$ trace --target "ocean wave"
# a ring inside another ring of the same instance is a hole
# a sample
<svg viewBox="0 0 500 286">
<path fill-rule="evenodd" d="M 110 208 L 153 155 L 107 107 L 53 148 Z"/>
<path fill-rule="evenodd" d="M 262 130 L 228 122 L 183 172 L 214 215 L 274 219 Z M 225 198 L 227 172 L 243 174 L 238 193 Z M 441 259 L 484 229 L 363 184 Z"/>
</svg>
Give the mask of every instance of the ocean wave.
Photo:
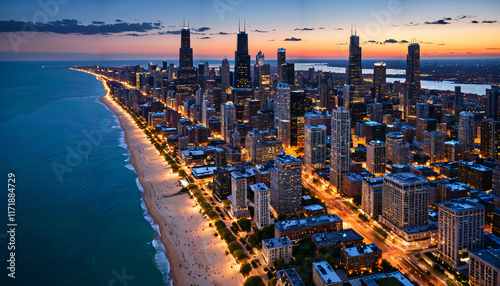
<svg viewBox="0 0 500 286">
<path fill-rule="evenodd" d="M 125 169 L 126 168 L 132 171 L 137 174 L 137 173 L 134 167 L 131 163 L 129 163 L 125 165 Z"/>
<path fill-rule="evenodd" d="M 163 244 L 160 240 L 161 235 L 159 226 L 157 225 L 147 211 L 146 206 L 141 195 L 141 207 L 143 211 L 143 216 L 153 229 L 155 238 L 153 239 L 152 244 L 156 251 L 153 257 L 153 262 L 155 266 L 161 273 L 162 279 L 166 286 L 172 286 L 172 279 L 168 274 L 170 270 L 169 262 L 165 254 L 165 249 Z M 139 179 L 136 177 L 136 184 L 142 195 L 144 192 L 144 190 L 140 183 Z"/>
</svg>

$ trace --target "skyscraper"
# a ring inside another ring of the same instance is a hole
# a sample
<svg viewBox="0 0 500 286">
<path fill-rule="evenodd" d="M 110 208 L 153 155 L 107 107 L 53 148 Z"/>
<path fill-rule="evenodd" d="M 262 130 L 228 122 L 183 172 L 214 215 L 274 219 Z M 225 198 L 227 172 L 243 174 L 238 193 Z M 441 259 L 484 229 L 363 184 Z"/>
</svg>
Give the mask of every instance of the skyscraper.
<svg viewBox="0 0 500 286">
<path fill-rule="evenodd" d="M 424 226 L 428 224 L 428 220 L 429 200 L 430 196 L 429 189 L 429 180 L 411 173 L 390 173 L 384 175 L 382 202 L 382 215 L 380 221 L 399 235 L 404 237 L 404 229 L 413 227 Z"/>
<path fill-rule="evenodd" d="M 290 85 L 294 85 L 295 83 L 295 67 L 294 63 L 286 63 L 286 79 L 284 82 L 288 83 Z"/>
<path fill-rule="evenodd" d="M 439 204 L 438 223 L 438 252 L 445 262 L 456 268 L 461 264 L 460 258 L 469 251 L 480 249 L 484 247 L 484 232 L 483 230 L 485 218 L 485 207 L 478 203 L 472 201 L 466 198 L 461 198 Z"/>
<path fill-rule="evenodd" d="M 256 56 L 256 62 L 254 68 L 254 86 L 260 88 L 261 77 L 260 74 L 260 68 L 263 64 L 264 66 L 265 56 L 262 52 L 263 51 L 259 51 L 259 52 Z"/>
<path fill-rule="evenodd" d="M 497 85 L 492 85 L 492 89 L 486 89 L 486 99 L 485 103 L 486 115 L 487 118 L 491 118 L 494 120 L 500 120 L 500 87 Z"/>
<path fill-rule="evenodd" d="M 480 153 L 483 158 L 490 158 L 495 161 L 500 159 L 500 121 L 496 121 L 490 118 L 481 121 L 481 134 Z"/>
<path fill-rule="evenodd" d="M 376 175 L 385 173 L 386 158 L 385 149 L 386 149 L 384 141 L 375 140 L 371 140 L 367 145 L 366 165 L 366 169 L 370 172 Z"/>
<path fill-rule="evenodd" d="M 458 140 L 464 147 L 464 151 L 474 151 L 474 133 L 475 135 L 474 128 L 475 124 L 474 123 L 474 114 L 470 112 L 465 112 L 465 111 L 460 113 L 459 118 L 458 136 Z"/>
<path fill-rule="evenodd" d="M 290 110 L 291 100 L 290 98 L 291 94 L 289 85 L 285 83 L 279 83 L 277 89 L 275 97 L 275 106 L 274 111 L 275 117 L 274 124 L 278 130 L 278 139 L 286 146 L 290 146 L 291 142 L 290 139 L 291 117 Z"/>
<path fill-rule="evenodd" d="M 305 114 L 307 112 L 312 111 L 312 101 L 310 97 L 302 90 L 295 91 L 291 91 L 290 94 L 290 146 L 299 147 L 304 147 L 304 136 Z"/>
<path fill-rule="evenodd" d="M 278 83 L 286 83 L 287 81 L 287 74 L 286 67 L 287 69 L 286 62 L 286 50 L 280 47 L 277 51 L 277 69 Z"/>
<path fill-rule="evenodd" d="M 231 135 L 237 127 L 236 113 L 236 109 L 234 105 L 231 101 L 221 104 L 221 135 L 223 140 L 229 143 Z"/>
<path fill-rule="evenodd" d="M 464 96 L 462 92 L 461 91 L 461 86 L 455 86 L 454 104 L 455 114 L 459 114 L 461 111 L 463 107 L 464 100 Z"/>
<path fill-rule="evenodd" d="M 391 161 L 394 164 L 403 165 L 407 165 L 409 162 L 409 148 L 408 144 L 404 140 L 404 135 L 400 132 L 391 132 L 386 135 L 386 159 Z"/>
<path fill-rule="evenodd" d="M 312 125 L 306 124 L 305 127 L 304 151 L 304 155 L 303 160 L 305 169 L 309 172 L 312 172 L 314 168 L 314 170 L 320 170 L 325 168 L 326 160 L 326 126 L 322 125 Z"/>
<path fill-rule="evenodd" d="M 196 88 L 197 78 L 196 70 L 193 66 L 193 52 L 190 46 L 190 31 L 189 27 L 184 26 L 181 32 L 181 46 L 179 50 L 179 61 L 178 78 L 176 86 L 179 93 L 184 93 L 193 96 Z"/>
<path fill-rule="evenodd" d="M 242 32 L 240 29 L 237 35 L 237 49 L 235 52 L 235 59 L 234 80 L 234 84 L 236 88 L 251 88 L 250 60 L 250 56 L 248 53 L 248 35 L 246 32 L 246 26 Z"/>
<path fill-rule="evenodd" d="M 257 228 L 261 229 L 269 225 L 270 225 L 270 191 L 268 187 L 263 183 L 257 183 L 259 184 L 249 185 L 254 194 L 255 207 L 254 212 L 254 221 Z"/>
<path fill-rule="evenodd" d="M 222 92 L 226 92 L 230 85 L 230 67 L 228 61 L 226 57 L 225 56 L 222 62 L 221 73 L 221 86 Z"/>
<path fill-rule="evenodd" d="M 275 167 L 271 168 L 271 204 L 278 215 L 296 215 L 301 209 L 301 195 L 302 189 L 301 164 L 301 160 L 289 155 L 277 155 L 275 162 Z"/>
<path fill-rule="evenodd" d="M 405 101 L 405 118 L 407 122 L 411 122 L 415 123 L 416 117 L 416 103 L 421 102 L 421 96 L 420 91 L 421 87 L 420 80 L 420 47 L 418 43 L 413 43 L 408 46 L 408 49 L 406 71 Z"/>
<path fill-rule="evenodd" d="M 231 200 L 231 210 L 234 217 L 237 217 L 244 212 L 248 211 L 247 202 L 247 176 L 243 175 L 240 171 L 236 171 L 231 173 L 231 195 L 232 193 Z"/>
<path fill-rule="evenodd" d="M 373 83 L 375 90 L 375 95 L 374 95 L 377 101 L 378 102 L 382 102 L 386 95 L 386 64 L 381 62 L 382 63 L 375 63 L 374 66 L 374 74 Z"/>
<path fill-rule="evenodd" d="M 347 72 L 346 84 L 350 86 L 350 103 L 359 102 L 364 100 L 362 91 L 363 83 L 362 73 L 361 58 L 361 48 L 359 42 L 359 36 L 357 36 L 355 31 L 354 35 L 351 34 L 350 38 L 349 53 L 349 61 L 348 65 Z"/>
<path fill-rule="evenodd" d="M 349 110 L 342 106 L 332 110 L 331 133 L 330 181 L 330 182 L 338 191 L 342 191 L 343 181 L 343 176 L 349 173 L 350 161 L 350 146 L 351 138 L 350 129 L 351 119 Z"/>
</svg>

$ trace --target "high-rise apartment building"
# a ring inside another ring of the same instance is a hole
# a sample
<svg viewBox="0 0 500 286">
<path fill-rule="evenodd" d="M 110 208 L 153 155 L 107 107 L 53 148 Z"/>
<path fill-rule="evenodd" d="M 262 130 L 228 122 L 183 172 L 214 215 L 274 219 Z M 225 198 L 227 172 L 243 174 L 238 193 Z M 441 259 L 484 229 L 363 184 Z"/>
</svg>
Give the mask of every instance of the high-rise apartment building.
<svg viewBox="0 0 500 286">
<path fill-rule="evenodd" d="M 250 188 L 253 192 L 254 196 L 254 206 L 255 204 L 254 213 L 254 223 L 259 230 L 271 224 L 270 219 L 270 191 L 268 187 L 263 183 L 256 184 L 250 185 Z"/>
<path fill-rule="evenodd" d="M 350 113 L 348 109 L 342 106 L 332 110 L 331 137 L 330 175 L 330 182 L 338 191 L 342 191 L 343 181 L 343 176 L 349 173 L 350 161 L 350 145 L 351 141 L 350 126 Z"/>
<path fill-rule="evenodd" d="M 312 125 L 306 124 L 305 127 L 304 151 L 304 155 L 303 160 L 305 169 L 310 172 L 314 170 L 320 170 L 325 168 L 326 160 L 326 126 L 322 125 Z"/>
<path fill-rule="evenodd" d="M 465 259 L 467 252 L 483 248 L 484 244 L 484 232 L 485 208 L 484 206 L 469 199 L 465 198 L 461 198 L 445 202 L 439 204 L 438 223 L 438 252 L 443 260 L 455 268 L 462 264 L 461 259 Z"/>
<path fill-rule="evenodd" d="M 225 141 L 229 143 L 231 135 L 237 128 L 236 112 L 236 108 L 232 102 L 228 100 L 228 102 L 221 104 L 221 131 L 222 139 Z"/>
<path fill-rule="evenodd" d="M 411 43 L 408 47 L 406 70 L 405 98 L 405 119 L 409 122 L 415 124 L 416 118 L 416 104 L 422 101 L 421 94 L 420 71 L 420 47 L 418 43 Z"/>
<path fill-rule="evenodd" d="M 302 189 L 301 164 L 301 160 L 289 155 L 276 155 L 275 166 L 271 170 L 271 204 L 277 215 L 293 215 L 299 213 L 301 210 L 301 195 Z"/>
<path fill-rule="evenodd" d="M 366 169 L 370 172 L 376 175 L 385 173 L 386 165 L 386 147 L 384 141 L 373 140 L 369 142 L 368 141 L 367 146 Z"/>
<path fill-rule="evenodd" d="M 474 114 L 466 111 L 460 113 L 459 117 L 458 136 L 458 140 L 464 147 L 464 151 L 469 151 L 470 152 L 474 150 L 474 140 L 475 134 L 474 127 L 475 129 Z"/>
</svg>

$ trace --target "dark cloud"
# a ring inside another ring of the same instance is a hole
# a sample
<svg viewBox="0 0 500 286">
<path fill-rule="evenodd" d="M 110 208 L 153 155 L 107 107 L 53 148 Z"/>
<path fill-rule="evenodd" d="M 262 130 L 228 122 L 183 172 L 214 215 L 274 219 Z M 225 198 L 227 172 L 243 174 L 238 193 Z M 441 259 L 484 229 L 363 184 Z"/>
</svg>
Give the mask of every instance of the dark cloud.
<svg viewBox="0 0 500 286">
<path fill-rule="evenodd" d="M 450 21 L 453 19 L 449 17 L 445 17 L 444 19 L 443 17 L 443 20 Z"/>
<path fill-rule="evenodd" d="M 468 18 L 475 18 L 478 16 L 474 15 L 461 15 L 457 16 L 455 20 L 460 20 Z"/>
<path fill-rule="evenodd" d="M 211 39 L 211 37 L 207 36 L 204 37 L 198 38 L 203 40 L 206 39 Z"/>
<path fill-rule="evenodd" d="M 102 21 L 101 21 L 92 21 L 91 23 L 95 25 L 102 25 L 106 23 Z"/>
<path fill-rule="evenodd" d="M 475 20 L 474 20 L 472 21 L 471 22 L 471 23 L 476 24 L 479 22 Z"/>
<path fill-rule="evenodd" d="M 256 30 L 251 31 L 253 32 L 262 33 L 266 33 L 270 32 L 266 30 L 261 30 L 256 29 Z"/>
<path fill-rule="evenodd" d="M 419 24 L 420 23 L 411 22 L 407 24 L 404 25 L 407 26 L 418 26 Z"/>
<path fill-rule="evenodd" d="M 121 23 L 124 22 L 124 21 L 120 19 L 116 19 L 115 22 Z"/>
<path fill-rule="evenodd" d="M 153 23 L 153 25 L 158 26 L 158 27 L 163 25 L 162 24 L 161 22 L 155 22 L 157 23 Z"/>
<path fill-rule="evenodd" d="M 371 40 L 370 40 L 366 42 L 373 43 L 377 43 L 377 41 Z"/>
<path fill-rule="evenodd" d="M 275 41 L 275 39 L 270 39 L 272 40 L 268 40 L 271 41 Z"/>
<path fill-rule="evenodd" d="M 398 41 L 394 39 L 388 39 L 383 42 L 385 43 L 398 43 Z"/>
<path fill-rule="evenodd" d="M 285 41 L 302 41 L 302 39 L 300 38 L 290 37 L 292 38 L 287 38 L 283 40 Z"/>
<path fill-rule="evenodd" d="M 488 23 L 489 24 L 498 22 L 495 20 L 484 20 L 486 21 L 482 21 L 482 23 Z"/>
<path fill-rule="evenodd" d="M 446 45 L 444 43 L 440 43 L 437 45 Z"/>
<path fill-rule="evenodd" d="M 312 31 L 315 29 L 313 28 L 295 28 L 294 31 Z"/>
<path fill-rule="evenodd" d="M 344 42 L 343 43 L 339 43 L 336 45 L 348 45 L 348 43 Z"/>
<path fill-rule="evenodd" d="M 193 29 L 194 31 L 199 32 L 204 32 L 209 30 L 212 28 L 206 27 L 201 27 L 197 29 Z"/>
<path fill-rule="evenodd" d="M 339 27 L 337 28 L 335 28 L 333 29 L 338 31 L 345 30 L 343 28 Z"/>
<path fill-rule="evenodd" d="M 174 30 L 170 31 L 161 31 L 157 33 L 160 35 L 165 35 L 169 34 L 174 35 L 179 35 L 181 34 L 181 30 Z"/>
<path fill-rule="evenodd" d="M 230 35 L 235 33 L 230 33 L 224 32 L 220 31 L 222 32 L 214 33 L 210 33 L 210 35 Z"/>
<path fill-rule="evenodd" d="M 9 20 L 11 21 L 0 21 L 0 33 L 5 32 L 20 32 L 26 29 L 26 27 L 30 27 L 30 31 L 32 30 L 38 32 L 47 32 L 59 34 L 70 34 L 93 35 L 106 35 L 117 34 L 127 32 L 148 32 L 148 31 L 160 29 L 158 26 L 156 26 L 149 22 L 137 23 L 128 23 L 124 22 L 109 24 L 97 24 L 93 23 L 89 25 L 84 25 L 76 20 L 68 19 L 64 19 L 62 20 L 53 21 L 46 23 L 37 23 Z"/>
<path fill-rule="evenodd" d="M 406 40 L 401 40 L 400 43 L 410 43 Z"/>
<path fill-rule="evenodd" d="M 122 36 L 126 36 L 139 37 L 150 35 L 148 34 L 141 34 L 133 33 L 129 33 Z"/>
<path fill-rule="evenodd" d="M 450 24 L 450 23 L 445 21 L 450 18 L 446 18 L 439 20 L 430 22 L 428 21 L 424 22 L 424 24 L 434 24 L 443 25 Z"/>
<path fill-rule="evenodd" d="M 317 28 L 321 30 L 322 29 L 326 29 L 323 27 L 319 27 Z"/>
</svg>

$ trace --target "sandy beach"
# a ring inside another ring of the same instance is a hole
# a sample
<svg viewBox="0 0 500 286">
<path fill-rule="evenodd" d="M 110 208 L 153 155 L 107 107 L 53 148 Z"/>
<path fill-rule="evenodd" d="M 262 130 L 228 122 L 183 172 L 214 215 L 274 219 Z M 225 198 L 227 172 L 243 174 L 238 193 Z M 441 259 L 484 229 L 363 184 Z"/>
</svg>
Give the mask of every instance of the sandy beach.
<svg viewBox="0 0 500 286">
<path fill-rule="evenodd" d="M 125 134 L 125 140 L 131 153 L 130 161 L 135 168 L 140 182 L 144 190 L 143 199 L 147 207 L 148 212 L 160 229 L 161 235 L 161 240 L 165 247 L 167 256 L 170 266 L 170 275 L 173 280 L 173 285 L 243 285 L 244 277 L 238 272 L 239 266 L 231 255 L 225 255 L 226 245 L 220 238 L 214 236 L 215 228 L 209 226 L 209 222 L 200 212 L 201 208 L 195 204 L 194 200 L 190 199 L 188 193 L 165 198 L 164 195 L 172 194 L 180 190 L 176 174 L 171 174 L 169 167 L 163 158 L 147 139 L 144 133 L 136 126 L 131 117 L 107 96 L 103 96 L 100 101 L 108 107 L 117 117 Z"/>
</svg>

